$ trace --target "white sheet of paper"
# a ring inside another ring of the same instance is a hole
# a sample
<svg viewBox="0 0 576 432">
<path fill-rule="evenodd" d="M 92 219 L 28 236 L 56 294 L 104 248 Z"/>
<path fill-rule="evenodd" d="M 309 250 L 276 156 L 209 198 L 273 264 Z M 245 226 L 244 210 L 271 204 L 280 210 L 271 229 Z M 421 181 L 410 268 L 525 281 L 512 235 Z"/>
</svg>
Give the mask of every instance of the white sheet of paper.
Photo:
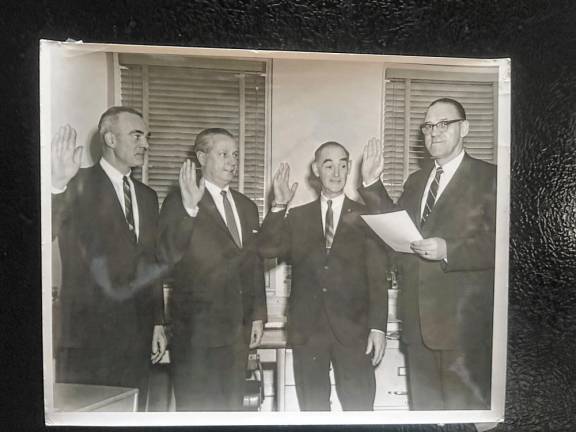
<svg viewBox="0 0 576 432">
<path fill-rule="evenodd" d="M 421 240 L 422 236 L 405 210 L 375 215 L 362 215 L 363 219 L 378 236 L 392 248 L 398 252 L 413 253 L 409 246 L 412 241 Z"/>
</svg>

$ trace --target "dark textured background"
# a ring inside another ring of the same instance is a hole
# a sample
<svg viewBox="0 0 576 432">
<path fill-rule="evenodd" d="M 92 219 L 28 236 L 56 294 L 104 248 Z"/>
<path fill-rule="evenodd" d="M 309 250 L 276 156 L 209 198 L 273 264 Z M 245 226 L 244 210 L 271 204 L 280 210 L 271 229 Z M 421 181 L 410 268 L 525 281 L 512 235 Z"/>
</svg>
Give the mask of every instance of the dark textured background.
<svg viewBox="0 0 576 432">
<path fill-rule="evenodd" d="M 123 1 L 0 1 L 0 6 L 1 64 L 0 68 L 2 136 L 0 151 L 2 236 L 0 242 L 2 305 L 2 402 L 0 430 L 41 430 L 43 421 L 40 281 L 38 39 L 43 38 L 63 40 L 69 37 L 90 42 L 107 42 L 388 54 L 415 54 L 441 56 L 512 58 L 512 185 L 509 360 L 506 420 L 497 431 L 576 431 L 576 187 L 576 5 L 574 0 L 513 0 L 285 1 Z M 398 430 L 408 431 L 469 430 L 467 426 L 359 427 L 363 431 Z M 335 428 L 317 427 L 310 429 L 326 431 Z"/>
</svg>

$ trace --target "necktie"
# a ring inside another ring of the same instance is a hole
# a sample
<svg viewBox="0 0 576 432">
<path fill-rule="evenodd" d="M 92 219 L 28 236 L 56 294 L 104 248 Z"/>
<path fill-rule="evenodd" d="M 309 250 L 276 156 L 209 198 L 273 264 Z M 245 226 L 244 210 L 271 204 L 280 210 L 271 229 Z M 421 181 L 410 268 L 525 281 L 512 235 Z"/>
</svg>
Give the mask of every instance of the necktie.
<svg viewBox="0 0 576 432">
<path fill-rule="evenodd" d="M 137 239 L 135 229 L 135 225 L 133 213 L 132 200 L 130 185 L 128 180 L 128 176 L 123 176 L 123 186 L 125 210 L 125 215 L 133 242 L 137 242 Z"/>
<path fill-rule="evenodd" d="M 238 229 L 231 204 L 227 197 L 227 192 L 223 190 L 221 193 L 223 200 L 224 207 L 225 213 L 226 224 L 237 246 L 241 247 L 240 237 Z"/>
<path fill-rule="evenodd" d="M 333 242 L 334 236 L 333 214 L 332 205 L 332 200 L 327 200 L 327 209 L 325 217 L 325 242 L 326 252 L 329 253 Z"/>
<path fill-rule="evenodd" d="M 439 185 L 440 178 L 443 173 L 442 167 L 438 166 L 436 169 L 435 177 L 430 186 L 423 213 L 421 220 L 421 225 L 423 225 L 429 216 L 435 204 L 437 194 Z"/>
</svg>

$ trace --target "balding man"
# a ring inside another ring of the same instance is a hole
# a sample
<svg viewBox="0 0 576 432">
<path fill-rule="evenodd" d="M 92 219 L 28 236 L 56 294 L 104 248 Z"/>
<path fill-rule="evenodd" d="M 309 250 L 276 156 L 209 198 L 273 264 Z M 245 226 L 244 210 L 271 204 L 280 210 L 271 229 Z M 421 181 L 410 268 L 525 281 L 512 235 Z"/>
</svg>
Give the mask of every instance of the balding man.
<svg viewBox="0 0 576 432">
<path fill-rule="evenodd" d="M 149 364 L 159 361 L 167 345 L 163 325 L 163 306 L 160 279 L 162 272 L 155 259 L 155 245 L 158 214 L 158 204 L 156 192 L 130 176 L 132 168 L 143 164 L 148 145 L 149 132 L 140 113 L 128 107 L 112 107 L 102 114 L 98 127 L 102 145 L 102 159 L 91 168 L 79 169 L 83 148 L 76 145 L 76 131 L 69 126 L 62 127 L 52 140 L 52 225 L 53 237 L 59 240 L 62 264 L 62 285 L 59 297 L 61 315 L 59 333 L 59 344 L 56 348 L 56 382 L 115 386 L 139 389 L 139 410 L 145 409 Z"/>
<path fill-rule="evenodd" d="M 249 348 L 255 348 L 260 342 L 267 316 L 263 264 L 252 245 L 259 228 L 258 208 L 252 200 L 229 187 L 238 172 L 238 144 L 230 132 L 221 128 L 211 128 L 200 132 L 195 140 L 194 149 L 202 174 L 197 176 L 195 163 L 185 161 L 180 171 L 179 188 L 168 195 L 162 207 L 160 220 L 159 252 L 162 260 L 172 265 L 174 272 L 174 337 L 173 342 L 174 386 L 176 408 L 180 411 L 238 411 L 242 409 Z"/>
<path fill-rule="evenodd" d="M 260 239 L 260 252 L 267 257 L 284 257 L 292 266 L 292 283 L 288 308 L 287 325 L 288 344 L 293 350 L 295 383 L 300 409 L 304 411 L 329 411 L 331 386 L 329 374 L 331 364 L 333 368 L 337 394 L 343 410 L 368 411 L 373 409 L 375 390 L 374 368 L 384 356 L 387 316 L 387 295 L 384 259 L 384 250 L 375 240 L 360 216 L 367 212 L 364 206 L 346 197 L 344 189 L 351 167 L 348 150 L 339 143 L 331 141 L 319 146 L 315 153 L 312 168 L 321 185 L 321 195 L 316 201 L 286 211 L 298 184 L 289 185 L 289 165 L 281 164 L 273 179 L 274 201 L 262 227 Z"/>
<path fill-rule="evenodd" d="M 434 164 L 409 175 L 397 205 L 391 200 L 379 178 L 383 167 L 382 149 L 376 141 L 369 142 L 364 151 L 362 173 L 364 185 L 360 192 L 372 212 L 386 212 L 401 209 L 406 210 L 425 239 L 411 243 L 413 254 L 399 254 L 400 281 L 402 297 L 399 306 L 402 323 L 402 340 L 406 353 L 410 408 L 416 410 L 455 409 L 490 409 L 490 392 L 496 213 L 496 167 L 469 156 L 464 149 L 463 140 L 470 130 L 464 107 L 454 99 L 441 98 L 429 104 L 421 129 L 426 148 Z"/>
</svg>

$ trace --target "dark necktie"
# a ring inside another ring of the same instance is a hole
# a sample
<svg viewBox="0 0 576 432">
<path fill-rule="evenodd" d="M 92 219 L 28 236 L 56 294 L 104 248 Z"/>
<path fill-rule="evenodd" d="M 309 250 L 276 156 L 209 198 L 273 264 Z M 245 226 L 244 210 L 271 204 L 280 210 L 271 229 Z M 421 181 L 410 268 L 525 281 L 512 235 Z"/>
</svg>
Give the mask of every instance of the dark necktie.
<svg viewBox="0 0 576 432">
<path fill-rule="evenodd" d="M 333 214 L 332 205 L 332 200 L 327 200 L 327 209 L 325 217 L 325 242 L 326 252 L 329 253 L 333 242 L 334 236 Z"/>
<path fill-rule="evenodd" d="M 128 176 L 123 176 L 123 186 L 125 210 L 125 215 L 132 239 L 135 242 L 137 242 L 137 238 L 135 229 L 135 225 L 133 213 L 132 199 L 130 185 L 128 180 Z"/>
<path fill-rule="evenodd" d="M 429 216 L 435 204 L 436 198 L 438 191 L 439 184 L 440 178 L 443 173 L 442 167 L 438 166 L 436 169 L 435 177 L 430 186 L 423 213 L 421 220 L 421 225 L 423 225 Z"/>
<path fill-rule="evenodd" d="M 226 224 L 237 246 L 241 247 L 240 237 L 238 229 L 231 204 L 227 197 L 227 192 L 223 190 L 221 193 L 223 200 L 224 207 L 225 213 Z"/>
</svg>

